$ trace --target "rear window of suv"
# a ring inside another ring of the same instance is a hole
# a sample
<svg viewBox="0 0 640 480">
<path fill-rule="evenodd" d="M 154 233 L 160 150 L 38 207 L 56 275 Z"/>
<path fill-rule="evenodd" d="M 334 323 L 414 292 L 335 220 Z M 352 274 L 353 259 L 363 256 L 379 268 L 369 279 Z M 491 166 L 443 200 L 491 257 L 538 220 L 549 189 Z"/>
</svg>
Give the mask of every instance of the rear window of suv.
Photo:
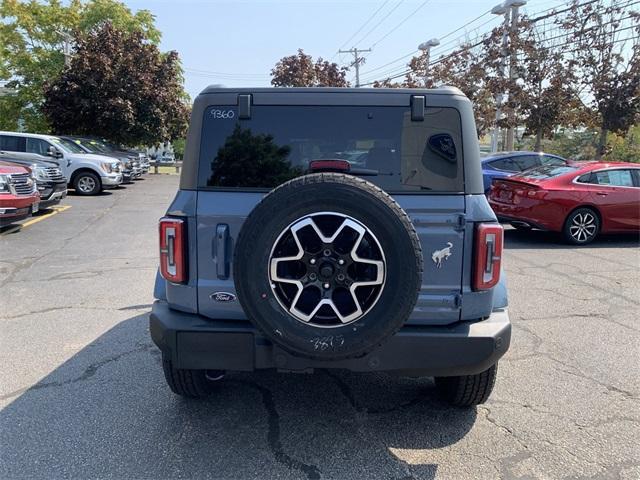
<svg viewBox="0 0 640 480">
<path fill-rule="evenodd" d="M 200 156 L 199 183 L 200 188 L 230 189 L 270 189 L 292 178 L 307 173 L 311 161 L 339 159 L 348 161 L 354 174 L 363 173 L 366 179 L 391 192 L 401 193 L 418 192 L 464 192 L 461 128 L 460 114 L 454 108 L 426 108 L 424 121 L 412 121 L 410 107 L 384 106 L 252 106 L 251 119 L 238 119 L 237 107 L 213 106 L 207 108 L 204 114 Z"/>
</svg>

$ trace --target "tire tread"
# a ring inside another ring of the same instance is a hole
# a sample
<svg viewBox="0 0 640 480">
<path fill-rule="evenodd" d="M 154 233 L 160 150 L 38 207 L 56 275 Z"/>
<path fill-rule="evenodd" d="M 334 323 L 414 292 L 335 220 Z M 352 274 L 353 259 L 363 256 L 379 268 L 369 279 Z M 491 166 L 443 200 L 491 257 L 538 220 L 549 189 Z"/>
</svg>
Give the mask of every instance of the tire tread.
<svg viewBox="0 0 640 480">
<path fill-rule="evenodd" d="M 177 369 L 173 368 L 172 362 L 168 359 L 163 357 L 163 369 L 166 381 L 171 390 L 176 394 L 184 397 L 193 398 L 202 398 L 207 396 L 211 393 L 211 389 L 206 378 L 204 370 L 191 370 Z"/>
<path fill-rule="evenodd" d="M 495 384 L 497 369 L 497 363 L 488 369 L 478 374 L 449 377 L 436 377 L 436 385 L 445 399 L 454 406 L 467 407 L 478 405 L 486 402 L 490 395 Z"/>
</svg>

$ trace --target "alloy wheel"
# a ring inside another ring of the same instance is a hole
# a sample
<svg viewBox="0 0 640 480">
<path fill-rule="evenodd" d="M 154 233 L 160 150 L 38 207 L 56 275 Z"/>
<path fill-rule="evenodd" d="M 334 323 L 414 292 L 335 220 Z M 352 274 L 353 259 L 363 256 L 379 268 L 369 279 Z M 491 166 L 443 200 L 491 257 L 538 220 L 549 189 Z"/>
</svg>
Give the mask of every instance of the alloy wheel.
<svg viewBox="0 0 640 480">
<path fill-rule="evenodd" d="M 597 221 L 594 214 L 587 212 L 582 212 L 576 214 L 572 219 L 569 228 L 570 235 L 578 242 L 581 243 L 587 242 L 595 236 L 597 232 Z"/>
<path fill-rule="evenodd" d="M 89 176 L 82 176 L 78 181 L 77 186 L 79 190 L 83 193 L 91 193 L 96 187 L 96 183 L 95 179 Z"/>
<path fill-rule="evenodd" d="M 321 212 L 300 218 L 283 230 L 276 240 L 269 259 L 269 275 L 271 287 L 280 305 L 292 316 L 303 323 L 325 328 L 338 327 L 354 322 L 363 317 L 377 302 L 384 287 L 386 275 L 386 266 L 384 254 L 379 242 L 370 229 L 352 217 L 337 212 Z"/>
</svg>

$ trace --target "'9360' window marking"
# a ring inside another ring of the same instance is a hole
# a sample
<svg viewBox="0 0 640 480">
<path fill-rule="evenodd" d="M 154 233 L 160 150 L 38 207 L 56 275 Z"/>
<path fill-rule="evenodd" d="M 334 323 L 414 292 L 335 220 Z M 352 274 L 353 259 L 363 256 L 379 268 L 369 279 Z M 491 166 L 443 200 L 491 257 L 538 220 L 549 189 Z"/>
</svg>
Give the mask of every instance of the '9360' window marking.
<svg viewBox="0 0 640 480">
<path fill-rule="evenodd" d="M 228 110 L 213 109 L 211 112 L 212 117 L 216 119 L 233 119 L 235 116 L 235 112 L 232 110 Z"/>
</svg>

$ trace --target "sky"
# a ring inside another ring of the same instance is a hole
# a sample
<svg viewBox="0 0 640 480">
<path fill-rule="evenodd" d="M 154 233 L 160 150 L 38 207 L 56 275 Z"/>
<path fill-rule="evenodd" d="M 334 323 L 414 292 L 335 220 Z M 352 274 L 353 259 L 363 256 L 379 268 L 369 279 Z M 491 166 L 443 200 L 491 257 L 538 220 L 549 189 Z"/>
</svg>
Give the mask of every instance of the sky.
<svg viewBox="0 0 640 480">
<path fill-rule="evenodd" d="M 373 49 L 366 56 L 366 62 L 361 68 L 361 82 L 366 83 L 401 71 L 419 44 L 432 38 L 443 38 L 440 46 L 433 49 L 432 58 L 452 50 L 458 43 L 484 33 L 500 23 L 501 18 L 488 13 L 499 0 L 367 0 L 335 1 L 301 0 L 297 1 L 265 0 L 224 1 L 218 0 L 123 0 L 133 10 L 148 9 L 155 15 L 157 26 L 162 33 L 161 50 L 178 50 L 185 72 L 185 87 L 192 99 L 208 85 L 215 84 L 231 87 L 252 87 L 269 86 L 270 71 L 280 58 L 294 54 L 299 47 L 315 58 L 319 56 L 346 66 L 354 59 L 351 55 L 336 53 L 341 48 Z M 523 10 L 531 14 L 566 4 L 568 0 L 529 0 Z M 476 21 L 454 33 L 458 29 L 478 17 Z M 353 68 L 347 77 L 353 81 Z M 385 65 L 400 58 L 397 62 Z"/>
</svg>

